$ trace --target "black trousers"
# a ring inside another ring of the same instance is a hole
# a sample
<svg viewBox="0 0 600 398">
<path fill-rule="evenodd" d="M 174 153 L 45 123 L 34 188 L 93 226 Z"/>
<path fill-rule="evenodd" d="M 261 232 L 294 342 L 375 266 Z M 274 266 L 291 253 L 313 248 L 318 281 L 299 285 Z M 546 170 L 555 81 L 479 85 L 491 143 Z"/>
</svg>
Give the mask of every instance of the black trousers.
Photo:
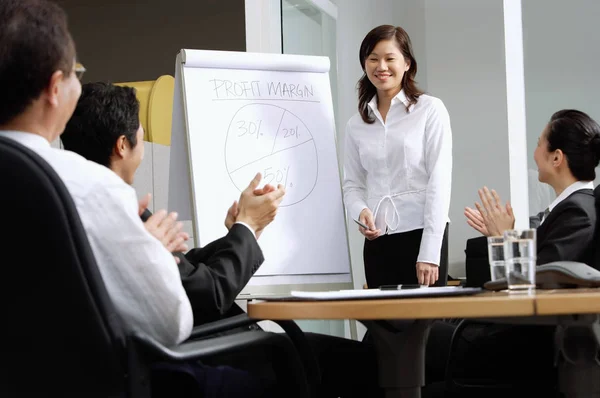
<svg viewBox="0 0 600 398">
<path fill-rule="evenodd" d="M 366 280 L 369 288 L 374 288 L 384 285 L 407 284 L 417 284 L 416 264 L 422 239 L 423 229 L 400 233 L 384 235 L 372 240 L 365 239 L 363 252 Z M 446 225 L 441 250 L 439 273 L 439 278 L 434 286 L 443 286 L 447 285 L 448 267 L 448 225 Z"/>
</svg>

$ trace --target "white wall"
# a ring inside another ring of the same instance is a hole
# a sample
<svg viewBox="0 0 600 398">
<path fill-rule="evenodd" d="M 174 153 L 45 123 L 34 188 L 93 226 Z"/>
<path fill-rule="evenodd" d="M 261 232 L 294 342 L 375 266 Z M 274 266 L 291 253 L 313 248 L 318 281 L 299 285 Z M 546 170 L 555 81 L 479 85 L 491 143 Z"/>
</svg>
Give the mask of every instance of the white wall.
<svg viewBox="0 0 600 398">
<path fill-rule="evenodd" d="M 408 1 L 393 1 L 393 25 L 398 25 L 407 31 L 411 39 L 414 54 L 417 61 L 417 70 L 416 81 L 419 87 L 423 90 L 428 91 L 427 65 L 426 38 L 426 7 L 425 0 L 412 0 Z"/>
<path fill-rule="evenodd" d="M 537 169 L 533 160 L 533 153 L 539 135 L 554 112 L 564 108 L 575 108 L 587 113 L 600 123 L 600 79 L 598 74 L 600 70 L 600 33 L 597 28 L 600 15 L 600 3 L 596 0 L 574 0 L 566 1 L 528 0 L 522 2 L 524 45 L 525 77 L 527 121 L 527 140 L 529 168 Z"/>
<path fill-rule="evenodd" d="M 428 88 L 430 93 L 441 98 L 448 108 L 453 129 L 454 157 L 452 196 L 450 215 L 452 221 L 450 229 L 450 272 L 454 275 L 464 275 L 464 251 L 466 239 L 479 235 L 466 224 L 463 214 L 464 206 L 472 206 L 477 197 L 477 189 L 485 185 L 495 188 L 503 199 L 510 199 L 507 103 L 503 0 L 455 0 L 451 2 L 443 0 L 426 0 L 426 48 Z"/>
</svg>

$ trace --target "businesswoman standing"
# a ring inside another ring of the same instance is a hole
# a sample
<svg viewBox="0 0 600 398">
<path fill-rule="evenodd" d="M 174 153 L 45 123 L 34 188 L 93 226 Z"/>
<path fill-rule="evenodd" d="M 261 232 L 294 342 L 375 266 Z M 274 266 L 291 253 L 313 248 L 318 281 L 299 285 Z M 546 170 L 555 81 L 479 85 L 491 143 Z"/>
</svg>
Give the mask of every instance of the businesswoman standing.
<svg viewBox="0 0 600 398">
<path fill-rule="evenodd" d="M 389 25 L 382 25 L 371 30 L 362 41 L 358 56 L 364 73 L 358 84 L 358 113 L 347 122 L 343 189 L 345 203 L 350 216 L 367 227 L 359 226 L 359 231 L 366 237 L 363 252 L 366 278 L 369 288 L 388 284 L 404 284 L 445 285 L 447 280 L 447 229 L 451 187 L 452 149 L 451 127 L 448 112 L 440 99 L 424 94 L 415 83 L 417 68 L 409 36 L 402 28 Z"/>
</svg>

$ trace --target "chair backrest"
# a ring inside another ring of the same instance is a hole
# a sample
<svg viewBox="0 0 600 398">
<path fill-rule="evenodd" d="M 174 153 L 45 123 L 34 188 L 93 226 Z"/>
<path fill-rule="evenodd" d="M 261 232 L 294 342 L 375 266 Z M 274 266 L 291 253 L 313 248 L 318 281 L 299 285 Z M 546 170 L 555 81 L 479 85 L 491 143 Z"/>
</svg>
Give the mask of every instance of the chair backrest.
<svg viewBox="0 0 600 398">
<path fill-rule="evenodd" d="M 465 254 L 465 261 L 466 283 L 466 287 L 482 287 L 487 282 L 491 280 L 491 275 L 487 250 L 487 238 L 482 236 L 474 238 L 468 239 L 466 243 Z"/>
<path fill-rule="evenodd" d="M 123 396 L 126 389 L 126 343 L 121 321 L 108 296 L 73 200 L 59 177 L 45 161 L 31 150 L 7 138 L 0 137 L 0 210 L 2 214 L 0 246 L 2 250 L 1 278 L 2 284 L 1 295 L 2 339 L 0 396 L 36 396 L 35 391 L 58 392 L 60 396 Z"/>
<path fill-rule="evenodd" d="M 594 190 L 595 202 L 595 206 L 597 214 L 597 220 L 595 230 L 595 237 L 593 241 L 593 264 L 589 264 L 593 267 L 598 270 L 600 270 L 600 184 Z"/>
</svg>

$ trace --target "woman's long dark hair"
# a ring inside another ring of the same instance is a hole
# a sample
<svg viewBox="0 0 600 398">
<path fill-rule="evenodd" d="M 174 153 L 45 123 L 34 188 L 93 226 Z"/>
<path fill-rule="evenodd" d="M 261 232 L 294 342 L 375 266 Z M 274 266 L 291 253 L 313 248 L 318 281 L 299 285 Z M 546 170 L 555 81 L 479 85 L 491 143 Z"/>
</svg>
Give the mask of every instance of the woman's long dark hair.
<svg viewBox="0 0 600 398">
<path fill-rule="evenodd" d="M 368 104 L 372 98 L 377 92 L 376 88 L 370 81 L 365 70 L 365 61 L 379 42 L 383 40 L 395 40 L 404 58 L 410 65 L 408 71 L 405 72 L 401 83 L 402 88 L 409 102 L 408 106 L 416 104 L 419 96 L 424 93 L 416 86 L 415 78 L 417 71 L 417 63 L 413 53 L 411 41 L 406 31 L 400 27 L 396 27 L 391 25 L 381 25 L 371 30 L 365 37 L 362 42 L 359 53 L 359 60 L 364 73 L 358 83 L 358 92 L 359 102 L 358 109 L 362 118 L 365 123 L 371 124 L 376 120 L 370 116 Z"/>
</svg>

